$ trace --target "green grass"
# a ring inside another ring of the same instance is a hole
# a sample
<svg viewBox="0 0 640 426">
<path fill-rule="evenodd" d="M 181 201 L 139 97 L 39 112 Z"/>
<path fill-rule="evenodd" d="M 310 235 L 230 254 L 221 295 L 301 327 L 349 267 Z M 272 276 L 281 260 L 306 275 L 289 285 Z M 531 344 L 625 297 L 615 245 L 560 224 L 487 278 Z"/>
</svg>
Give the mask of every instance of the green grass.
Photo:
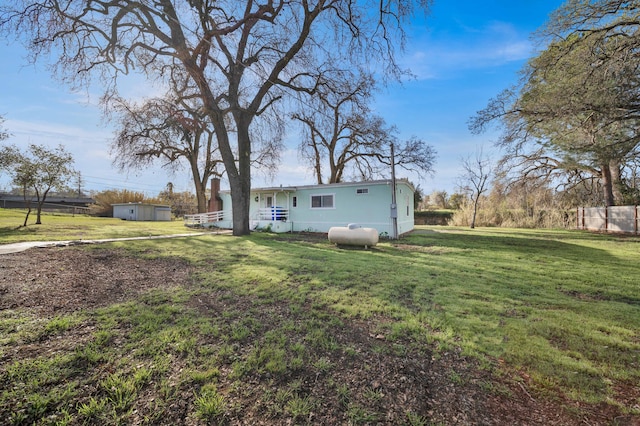
<svg viewBox="0 0 640 426">
<path fill-rule="evenodd" d="M 115 218 L 99 218 L 82 215 L 75 215 L 59 213 L 42 213 L 42 225 L 35 225 L 35 211 L 30 215 L 27 227 L 22 227 L 26 211 L 0 208 L 0 244 L 31 241 L 53 241 L 119 238 L 189 233 L 198 231 L 184 226 L 183 221 L 179 220 L 168 222 L 134 221 L 127 221 Z"/>
<path fill-rule="evenodd" d="M 35 423 L 54 413 L 58 418 L 119 423 L 157 420 L 186 396 L 190 401 L 184 409 L 188 416 L 212 423 L 241 417 L 250 407 L 233 401 L 249 401 L 275 422 L 305 422 L 320 403 L 298 376 L 305 371 L 331 389 L 347 423 L 364 424 L 383 420 L 385 393 L 374 388 L 334 382 L 334 375 L 358 359 L 363 349 L 357 342 L 342 342 L 335 334 L 353 321 L 368 325 L 370 334 L 385 336 L 370 348 L 372 356 L 420 357 L 458 349 L 498 375 L 523 384 L 536 399 L 565 397 L 588 404 L 612 404 L 625 413 L 640 414 L 637 400 L 623 398 L 617 391 L 640 382 L 640 287 L 639 238 L 565 231 L 441 228 L 422 228 L 398 242 L 383 242 L 371 250 L 342 250 L 321 239 L 304 240 L 295 235 L 253 234 L 247 237 L 205 236 L 181 240 L 157 240 L 110 244 L 141 256 L 179 256 L 189 260 L 192 270 L 191 286 L 172 292 L 153 291 L 129 302 L 71 315 L 40 319 L 29 313 L 7 311 L 0 314 L 0 356 L 39 339 L 63 339 L 74 327 L 93 326 L 91 340 L 51 356 L 24 357 L 0 368 L 0 416 L 12 412 L 14 424 Z M 104 238 L 103 219 L 86 218 L 85 238 Z M 51 218 L 51 228 L 38 228 L 38 239 L 56 239 L 55 219 L 69 227 L 69 218 L 45 217 L 45 225 Z M 402 420 L 408 424 L 429 424 L 425 413 L 406 411 Z M 468 378 L 453 370 L 444 372 L 453 385 L 464 384 Z M 487 393 L 503 389 L 503 384 L 484 383 Z M 7 227 L 0 227 L 0 238 L 15 239 Z M 153 402 L 141 402 L 143 396 L 154 394 Z"/>
<path fill-rule="evenodd" d="M 200 278 L 205 283 L 228 286 L 240 294 L 268 300 L 313 300 L 317 305 L 337 311 L 346 317 L 369 319 L 379 315 L 391 317 L 394 321 L 379 325 L 379 331 L 393 339 L 410 337 L 414 344 L 433 343 L 445 349 L 458 346 L 467 354 L 492 361 L 501 360 L 514 370 L 526 370 L 537 388 L 553 391 L 560 389 L 578 400 L 602 401 L 613 396 L 611 381 L 637 381 L 640 377 L 638 366 L 640 318 L 640 265 L 636 260 L 640 239 L 566 231 L 548 231 L 444 228 L 432 229 L 423 228 L 396 244 L 384 243 L 372 251 L 340 250 L 326 243 L 284 242 L 279 238 L 262 234 L 240 239 L 199 240 L 198 244 L 186 246 L 180 251 L 197 260 L 199 252 L 215 252 L 221 255 L 216 270 Z M 325 349 L 332 347 L 331 334 L 322 329 L 311 326 L 307 345 Z"/>
</svg>

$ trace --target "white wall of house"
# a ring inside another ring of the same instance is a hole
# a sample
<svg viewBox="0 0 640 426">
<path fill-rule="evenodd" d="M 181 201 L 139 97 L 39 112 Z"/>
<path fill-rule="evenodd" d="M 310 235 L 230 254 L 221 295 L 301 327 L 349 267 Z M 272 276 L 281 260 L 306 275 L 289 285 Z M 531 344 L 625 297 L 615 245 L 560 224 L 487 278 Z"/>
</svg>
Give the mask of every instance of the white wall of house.
<svg viewBox="0 0 640 426">
<path fill-rule="evenodd" d="M 361 226 L 375 228 L 381 235 L 392 235 L 392 220 L 391 216 L 392 190 L 391 180 L 380 181 L 289 187 L 264 188 L 252 190 L 250 209 L 251 225 L 256 228 L 269 228 L 275 232 L 327 232 L 332 226 L 345 226 L 351 223 L 356 223 Z M 414 212 L 413 199 L 414 189 L 407 181 L 399 180 L 396 185 L 397 220 L 399 236 L 414 229 Z M 216 225 L 223 228 L 231 228 L 231 199 L 229 191 L 221 191 L 220 196 L 223 200 L 225 219 Z M 274 214 L 272 218 L 265 218 L 265 209 L 273 209 Z M 286 214 L 286 220 L 279 220 L 283 215 L 278 214 L 281 208 Z"/>
</svg>

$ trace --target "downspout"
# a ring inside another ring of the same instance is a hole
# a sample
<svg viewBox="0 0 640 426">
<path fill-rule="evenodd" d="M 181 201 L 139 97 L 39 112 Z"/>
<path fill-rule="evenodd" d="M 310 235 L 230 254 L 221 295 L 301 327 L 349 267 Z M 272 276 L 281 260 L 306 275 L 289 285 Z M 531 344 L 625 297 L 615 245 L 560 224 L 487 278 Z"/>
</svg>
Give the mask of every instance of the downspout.
<svg viewBox="0 0 640 426">
<path fill-rule="evenodd" d="M 398 239 L 398 230 L 397 217 L 398 213 L 397 211 L 396 188 L 395 166 L 394 151 L 394 145 L 395 144 L 391 143 L 390 150 L 391 158 L 391 165 L 392 187 L 392 201 L 390 209 L 390 215 L 392 220 L 391 239 Z"/>
</svg>

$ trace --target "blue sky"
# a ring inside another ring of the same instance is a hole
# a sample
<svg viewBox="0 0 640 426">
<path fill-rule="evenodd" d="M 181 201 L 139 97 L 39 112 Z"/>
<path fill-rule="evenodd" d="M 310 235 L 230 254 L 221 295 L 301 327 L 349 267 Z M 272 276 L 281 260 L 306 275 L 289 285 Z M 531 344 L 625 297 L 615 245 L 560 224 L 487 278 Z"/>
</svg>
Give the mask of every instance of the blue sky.
<svg viewBox="0 0 640 426">
<path fill-rule="evenodd" d="M 495 157 L 499 154 L 491 149 L 493 134 L 471 135 L 467 128 L 467 121 L 477 111 L 485 107 L 489 99 L 516 82 L 522 65 L 536 51 L 530 34 L 544 24 L 550 13 L 562 4 L 562 0 L 455 0 L 434 0 L 433 8 L 426 18 L 417 20 L 410 29 L 407 50 L 400 58 L 402 65 L 413 70 L 414 79 L 384 87 L 376 97 L 374 108 L 388 123 L 397 126 L 402 139 L 414 135 L 425 140 L 435 148 L 438 154 L 434 175 L 421 180 L 417 176 L 398 171 L 398 177 L 407 177 L 421 186 L 425 194 L 437 189 L 455 192 L 461 158 L 471 155 L 480 147 Z M 190 172 L 186 169 L 174 174 L 158 167 L 138 174 L 119 172 L 111 166 L 109 143 L 113 136 L 112 129 L 102 121 L 97 95 L 72 91 L 51 78 L 45 62 L 29 67 L 22 46 L 0 41 L 0 114 L 6 118 L 5 126 L 12 135 L 8 142 L 23 145 L 30 143 L 55 145 L 62 144 L 74 155 L 76 168 L 82 173 L 84 190 L 98 190 L 112 188 L 137 190 L 154 197 L 169 182 L 173 182 L 178 190 L 191 190 Z M 282 164 L 274 179 L 270 180 L 260 173 L 254 173 L 254 186 L 314 184 L 310 170 L 298 162 L 296 147 L 298 138 L 297 132 L 293 130 L 287 136 L 287 149 L 282 156 Z M 0 190 L 8 188 L 7 174 L 0 176 Z"/>
</svg>

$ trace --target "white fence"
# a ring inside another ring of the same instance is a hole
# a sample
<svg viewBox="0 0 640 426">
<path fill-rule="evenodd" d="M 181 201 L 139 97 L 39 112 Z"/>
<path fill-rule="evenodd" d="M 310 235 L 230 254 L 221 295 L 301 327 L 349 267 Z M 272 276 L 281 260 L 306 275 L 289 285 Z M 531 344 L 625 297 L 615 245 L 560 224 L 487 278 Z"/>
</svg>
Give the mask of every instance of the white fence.
<svg viewBox="0 0 640 426">
<path fill-rule="evenodd" d="M 230 212 L 216 211 L 217 212 L 212 212 L 188 215 L 184 215 L 185 226 L 193 226 L 209 224 L 216 222 L 224 221 L 230 218 Z M 264 221 L 286 221 L 289 217 L 289 210 L 279 207 L 271 207 L 267 208 L 262 208 L 257 210 L 253 215 L 253 220 Z"/>
<path fill-rule="evenodd" d="M 185 226 L 201 225 L 209 223 L 214 222 L 220 221 L 224 219 L 224 215 L 223 211 L 215 211 L 217 212 L 201 213 L 202 214 L 184 215 Z"/>
<path fill-rule="evenodd" d="M 608 207 L 582 207 L 577 209 L 577 225 L 578 229 L 593 230 L 607 232 L 629 233 L 638 234 L 640 231 L 640 220 L 639 216 L 640 210 L 639 206 L 612 206 Z"/>
</svg>

